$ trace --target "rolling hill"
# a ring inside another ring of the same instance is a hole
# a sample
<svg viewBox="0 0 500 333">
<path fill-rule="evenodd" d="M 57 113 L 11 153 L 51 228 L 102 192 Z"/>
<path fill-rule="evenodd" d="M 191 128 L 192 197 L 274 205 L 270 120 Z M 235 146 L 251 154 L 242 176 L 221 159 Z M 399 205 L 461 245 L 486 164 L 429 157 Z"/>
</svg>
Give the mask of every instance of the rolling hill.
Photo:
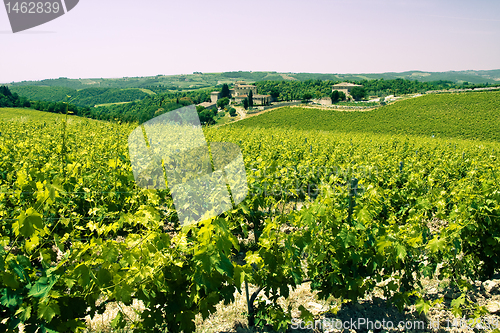
<svg viewBox="0 0 500 333">
<path fill-rule="evenodd" d="M 242 120 L 231 126 L 244 127 L 279 128 L 291 128 L 303 130 L 315 130 L 354 133 L 374 133 L 381 134 L 418 135 L 433 137 L 500 141 L 500 91 L 491 92 L 475 92 L 455 94 L 432 94 L 402 101 L 367 112 L 351 112 L 295 107 L 286 107 L 264 113 L 260 115 Z"/>
<path fill-rule="evenodd" d="M 197 72 L 193 74 L 179 75 L 160 75 L 149 77 L 99 78 L 85 79 L 71 79 L 67 78 L 49 79 L 38 81 L 11 82 L 8 86 L 28 86 L 63 87 L 79 90 L 92 87 L 105 88 L 142 88 L 151 89 L 156 92 L 167 90 L 185 90 L 196 89 L 214 86 L 226 83 L 232 83 L 242 80 L 249 82 L 254 82 L 268 80 L 298 80 L 302 81 L 309 80 L 350 80 L 359 81 L 365 79 L 394 79 L 399 78 L 429 82 L 443 80 L 456 83 L 469 82 L 475 84 L 488 84 L 500 83 L 500 69 L 496 70 L 474 70 L 439 72 L 409 71 L 405 72 L 369 73 L 353 73 L 349 74 L 329 73 L 289 73 L 267 72 L 246 72 L 242 71 L 217 73 L 203 73 Z"/>
</svg>

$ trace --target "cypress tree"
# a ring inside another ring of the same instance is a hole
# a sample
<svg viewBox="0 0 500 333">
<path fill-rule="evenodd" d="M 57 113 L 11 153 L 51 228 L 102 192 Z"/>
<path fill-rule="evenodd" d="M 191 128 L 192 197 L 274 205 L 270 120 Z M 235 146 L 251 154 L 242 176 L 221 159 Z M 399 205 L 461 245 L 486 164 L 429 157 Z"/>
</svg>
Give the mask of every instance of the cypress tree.
<svg viewBox="0 0 500 333">
<path fill-rule="evenodd" d="M 221 98 L 227 97 L 229 98 L 230 96 L 230 92 L 229 88 L 227 84 L 223 84 L 221 92 Z"/>
<path fill-rule="evenodd" d="M 252 108 L 253 106 L 253 94 L 252 90 L 250 90 L 248 96 L 248 107 Z"/>
</svg>

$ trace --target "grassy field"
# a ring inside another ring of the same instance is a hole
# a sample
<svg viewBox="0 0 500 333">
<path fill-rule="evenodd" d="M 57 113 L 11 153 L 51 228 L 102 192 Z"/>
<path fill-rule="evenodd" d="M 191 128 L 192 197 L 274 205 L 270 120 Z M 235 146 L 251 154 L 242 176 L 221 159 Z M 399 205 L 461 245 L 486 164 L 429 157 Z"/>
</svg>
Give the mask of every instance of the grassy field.
<svg viewBox="0 0 500 333">
<path fill-rule="evenodd" d="M 65 115 L 53 113 L 45 112 L 38 111 L 30 109 L 10 108 L 0 108 L 0 121 L 7 122 L 11 121 L 22 122 L 39 122 L 60 120 L 64 119 Z M 67 116 L 73 120 L 80 121 L 85 120 L 81 118 L 69 115 Z"/>
<path fill-rule="evenodd" d="M 303 130 L 315 130 L 352 133 L 366 133 L 416 135 L 429 137 L 471 139 L 500 141 L 500 92 L 469 93 L 438 95 L 427 95 L 402 101 L 367 112 L 346 112 L 294 107 L 287 107 L 268 112 L 239 122 L 233 126 L 272 128 L 291 128 Z"/>
</svg>

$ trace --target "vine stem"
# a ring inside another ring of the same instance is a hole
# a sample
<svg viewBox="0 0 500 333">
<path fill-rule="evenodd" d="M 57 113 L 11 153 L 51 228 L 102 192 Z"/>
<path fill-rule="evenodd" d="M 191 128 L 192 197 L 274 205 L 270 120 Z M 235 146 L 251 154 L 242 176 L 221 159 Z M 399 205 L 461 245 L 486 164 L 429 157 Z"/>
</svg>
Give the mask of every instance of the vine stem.
<svg viewBox="0 0 500 333">
<path fill-rule="evenodd" d="M 248 317 L 248 323 L 249 327 L 254 327 L 255 325 L 255 321 L 253 307 L 253 302 L 250 302 L 250 300 L 248 282 L 245 281 L 245 288 L 247 305 Z"/>
</svg>

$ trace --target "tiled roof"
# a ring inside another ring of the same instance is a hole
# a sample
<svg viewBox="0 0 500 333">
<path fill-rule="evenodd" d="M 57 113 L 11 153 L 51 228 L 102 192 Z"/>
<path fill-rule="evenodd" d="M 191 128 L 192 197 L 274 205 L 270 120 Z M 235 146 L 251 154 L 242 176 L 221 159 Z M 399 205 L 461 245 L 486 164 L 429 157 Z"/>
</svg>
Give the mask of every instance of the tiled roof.
<svg viewBox="0 0 500 333">
<path fill-rule="evenodd" d="M 199 104 L 198 105 L 198 106 L 202 106 L 206 108 L 207 108 L 215 106 L 215 103 L 208 102 L 204 102 Z"/>
<path fill-rule="evenodd" d="M 343 82 L 338 84 L 333 85 L 333 87 L 359 87 L 363 85 L 359 85 L 347 82 Z"/>
</svg>

